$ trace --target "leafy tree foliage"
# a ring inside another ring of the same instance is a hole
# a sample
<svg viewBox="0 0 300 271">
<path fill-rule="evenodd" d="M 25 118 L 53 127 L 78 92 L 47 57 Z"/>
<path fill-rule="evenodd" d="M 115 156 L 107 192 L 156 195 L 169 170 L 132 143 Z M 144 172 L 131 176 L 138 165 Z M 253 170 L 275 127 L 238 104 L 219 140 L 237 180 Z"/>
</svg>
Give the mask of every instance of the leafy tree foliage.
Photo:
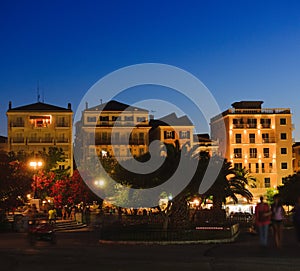
<svg viewBox="0 0 300 271">
<path fill-rule="evenodd" d="M 280 197 L 285 205 L 294 205 L 297 199 L 300 195 L 300 172 L 295 173 L 297 174 L 291 175 L 283 179 L 283 185 L 279 186 L 278 189 Z"/>
</svg>

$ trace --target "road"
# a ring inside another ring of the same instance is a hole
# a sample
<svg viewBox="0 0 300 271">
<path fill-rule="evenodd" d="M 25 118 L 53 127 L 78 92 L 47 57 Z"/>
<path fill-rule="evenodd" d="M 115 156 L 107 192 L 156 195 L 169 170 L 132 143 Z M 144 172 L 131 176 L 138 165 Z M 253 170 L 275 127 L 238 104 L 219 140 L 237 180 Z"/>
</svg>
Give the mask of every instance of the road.
<svg viewBox="0 0 300 271">
<path fill-rule="evenodd" d="M 257 236 L 242 233 L 235 243 L 225 244 L 197 245 L 131 245 L 109 244 L 100 244 L 98 234 L 94 232 L 77 232 L 57 233 L 57 244 L 53 245 L 47 242 L 39 242 L 33 247 L 27 242 L 26 234 L 18 233 L 0 233 L 0 271 L 32 271 L 36 270 L 49 271 L 58 270 L 71 271 L 82 270 L 137 271 L 170 270 L 174 271 L 181 270 L 187 271 L 192 270 L 211 270 L 216 271 L 220 270 L 241 271 L 260 269 L 265 270 L 300 271 L 300 248 L 294 239 L 294 230 L 285 230 L 284 235 L 283 248 L 277 249 L 270 244 L 269 248 L 262 249 L 258 245 Z"/>
</svg>

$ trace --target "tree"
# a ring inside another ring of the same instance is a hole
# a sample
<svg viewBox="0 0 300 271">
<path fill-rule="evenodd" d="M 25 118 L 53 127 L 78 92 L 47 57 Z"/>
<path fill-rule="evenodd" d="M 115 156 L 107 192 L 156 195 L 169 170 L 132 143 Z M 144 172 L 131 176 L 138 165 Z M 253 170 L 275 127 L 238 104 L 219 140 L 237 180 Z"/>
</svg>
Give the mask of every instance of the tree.
<svg viewBox="0 0 300 271">
<path fill-rule="evenodd" d="M 283 204 L 288 205 L 293 205 L 295 204 L 297 199 L 300 195 L 300 172 L 295 173 L 297 174 L 291 175 L 283 179 L 283 185 L 278 186 L 279 195 L 282 200 Z"/>
<path fill-rule="evenodd" d="M 216 180 L 210 189 L 207 191 L 206 196 L 213 195 L 213 208 L 221 210 L 222 204 L 226 202 L 226 198 L 230 198 L 237 203 L 238 201 L 237 195 L 244 197 L 249 201 L 252 200 L 253 196 L 247 188 L 249 184 L 248 172 L 244 170 L 240 171 L 237 171 L 233 168 L 231 163 L 224 160 L 222 167 L 218 175 Z M 252 179 L 250 177 L 250 182 Z"/>
</svg>

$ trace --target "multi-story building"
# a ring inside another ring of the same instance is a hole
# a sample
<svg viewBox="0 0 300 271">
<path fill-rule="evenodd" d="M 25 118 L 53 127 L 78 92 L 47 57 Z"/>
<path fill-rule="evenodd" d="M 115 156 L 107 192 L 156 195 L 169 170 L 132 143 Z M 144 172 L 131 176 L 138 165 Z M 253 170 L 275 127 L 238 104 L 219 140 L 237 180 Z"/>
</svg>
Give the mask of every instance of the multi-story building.
<svg viewBox="0 0 300 271">
<path fill-rule="evenodd" d="M 211 138 L 219 141 L 219 153 L 223 156 L 237 168 L 241 168 L 245 167 L 257 180 L 256 184 L 257 188 L 251 190 L 255 197 L 265 193 L 268 188 L 274 188 L 281 184 L 283 178 L 293 173 L 292 158 L 292 144 L 293 146 L 292 132 L 293 128 L 290 109 L 286 108 L 262 108 L 262 101 L 244 101 L 240 102 L 236 102 L 232 104 L 233 108 L 227 110 L 221 114 L 211 119 Z M 225 127 L 225 139 L 224 132 L 222 127 Z"/>
<path fill-rule="evenodd" d="M 99 156 L 114 156 L 123 159 L 127 159 L 133 156 L 140 156 L 147 152 L 148 152 L 149 138 L 148 134 L 151 127 L 149 125 L 149 113 L 147 110 L 132 106 L 113 100 L 108 102 L 89 108 L 87 103 L 84 111 L 83 109 L 81 120 L 76 123 L 76 136 L 75 141 L 78 158 L 84 161 L 88 158 L 90 154 L 96 154 Z"/>
<path fill-rule="evenodd" d="M 293 145 L 293 168 L 295 173 L 299 172 L 300 170 L 300 142 L 295 142 Z"/>
<path fill-rule="evenodd" d="M 152 119 L 150 121 L 151 128 L 150 133 L 150 141 L 155 140 L 159 140 L 164 143 L 168 144 L 172 144 L 176 147 L 181 149 L 184 144 L 188 144 L 190 148 L 193 144 L 193 139 L 194 125 L 187 116 L 177 117 L 176 113 L 172 113 L 158 120 Z"/>
<path fill-rule="evenodd" d="M 199 151 L 208 153 L 211 156 L 215 155 L 213 154 L 218 154 L 218 150 L 219 146 L 218 147 L 218 142 L 211 140 L 209 134 L 194 134 L 194 144 L 199 146 Z"/>
<path fill-rule="evenodd" d="M 72 133 L 72 120 L 73 114 L 70 103 L 67 108 L 64 108 L 40 102 L 23 106 L 13 108 L 11 101 L 7 112 L 8 134 L 8 150 L 16 152 L 24 151 L 28 153 L 33 153 L 37 155 L 39 152 L 44 150 L 48 151 L 49 147 L 54 147 L 61 148 L 65 155 L 65 161 L 59 163 L 59 168 L 70 168 L 71 175 L 73 171 L 73 156 Z"/>
</svg>

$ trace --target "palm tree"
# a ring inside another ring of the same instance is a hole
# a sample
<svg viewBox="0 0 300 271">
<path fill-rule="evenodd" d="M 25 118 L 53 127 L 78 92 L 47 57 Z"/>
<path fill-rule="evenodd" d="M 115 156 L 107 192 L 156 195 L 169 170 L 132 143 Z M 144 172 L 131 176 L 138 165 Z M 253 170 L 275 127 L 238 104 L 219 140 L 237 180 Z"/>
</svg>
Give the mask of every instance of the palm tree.
<svg viewBox="0 0 300 271">
<path fill-rule="evenodd" d="M 252 193 L 248 190 L 248 186 L 254 179 L 253 177 L 249 176 L 249 172 L 245 169 L 237 171 L 237 170 L 233 168 L 231 163 L 224 160 L 223 165 L 220 171 L 216 180 L 210 189 L 207 191 L 206 196 L 213 196 L 213 205 L 214 209 L 220 210 L 222 206 L 222 202 L 223 204 L 229 196 L 236 204 L 238 201 L 237 195 L 240 195 L 250 201 L 253 197 Z"/>
</svg>

